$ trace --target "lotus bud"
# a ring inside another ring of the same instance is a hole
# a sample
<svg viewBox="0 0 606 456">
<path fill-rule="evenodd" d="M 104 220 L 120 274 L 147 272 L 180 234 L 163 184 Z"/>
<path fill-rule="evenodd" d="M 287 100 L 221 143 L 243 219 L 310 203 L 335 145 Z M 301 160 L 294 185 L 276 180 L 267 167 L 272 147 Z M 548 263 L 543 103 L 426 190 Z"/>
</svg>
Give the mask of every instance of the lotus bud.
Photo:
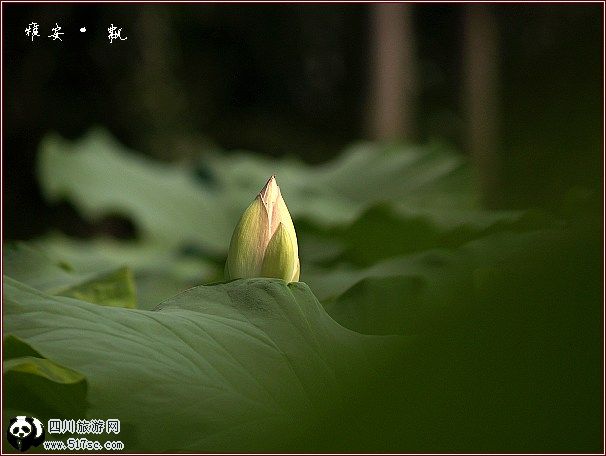
<svg viewBox="0 0 606 456">
<path fill-rule="evenodd" d="M 279 278 L 289 282 L 298 281 L 300 269 L 297 240 L 293 223 L 274 176 L 272 176 L 254 200 L 245 211 L 235 229 L 231 239 L 225 270 L 226 281 L 237 278 L 268 277 Z"/>
</svg>

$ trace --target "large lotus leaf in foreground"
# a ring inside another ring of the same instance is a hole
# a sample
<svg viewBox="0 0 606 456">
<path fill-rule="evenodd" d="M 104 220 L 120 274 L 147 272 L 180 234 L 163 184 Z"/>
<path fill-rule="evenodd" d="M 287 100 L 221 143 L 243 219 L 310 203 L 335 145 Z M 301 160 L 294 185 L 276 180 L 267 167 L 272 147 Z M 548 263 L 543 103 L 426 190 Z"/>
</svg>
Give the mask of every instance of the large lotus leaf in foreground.
<svg viewBox="0 0 606 456">
<path fill-rule="evenodd" d="M 128 451 L 194 450 L 199 451 L 263 451 L 305 447 L 308 436 L 325 427 L 352 398 L 360 382 L 381 378 L 384 363 L 396 338 L 360 335 L 341 327 L 329 317 L 304 283 L 287 284 L 278 279 L 253 279 L 193 288 L 165 302 L 155 312 L 100 306 L 64 297 L 50 296 L 9 278 L 5 278 L 5 331 L 20 337 L 43 355 L 86 376 L 89 383 L 89 417 L 120 418 L 126 431 L 122 437 Z"/>
</svg>

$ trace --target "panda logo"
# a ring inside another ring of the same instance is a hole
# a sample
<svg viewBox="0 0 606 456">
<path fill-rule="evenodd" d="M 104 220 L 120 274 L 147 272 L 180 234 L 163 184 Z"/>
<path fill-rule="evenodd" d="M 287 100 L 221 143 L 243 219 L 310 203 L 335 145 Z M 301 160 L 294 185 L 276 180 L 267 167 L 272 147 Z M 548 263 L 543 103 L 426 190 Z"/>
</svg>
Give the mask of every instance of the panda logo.
<svg viewBox="0 0 606 456">
<path fill-rule="evenodd" d="M 32 446 L 38 446 L 45 440 L 45 431 L 41 421 L 34 417 L 18 416 L 17 417 L 11 418 L 7 432 L 7 440 L 13 447 L 21 452 L 27 451 Z"/>
</svg>

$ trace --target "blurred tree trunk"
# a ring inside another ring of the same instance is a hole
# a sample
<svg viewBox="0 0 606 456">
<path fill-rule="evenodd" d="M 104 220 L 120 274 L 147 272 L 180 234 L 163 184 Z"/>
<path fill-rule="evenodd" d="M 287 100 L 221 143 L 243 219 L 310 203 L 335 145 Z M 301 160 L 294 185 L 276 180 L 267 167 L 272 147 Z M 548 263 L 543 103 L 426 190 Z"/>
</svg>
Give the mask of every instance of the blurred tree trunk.
<svg viewBox="0 0 606 456">
<path fill-rule="evenodd" d="M 381 140 L 412 138 L 415 128 L 414 121 L 416 90 L 415 42 L 412 27 L 412 6 L 408 4 L 374 4 L 371 8 L 371 41 L 372 45 L 370 107 L 369 129 L 372 137 Z"/>
<path fill-rule="evenodd" d="M 172 30 L 172 15 L 159 7 L 142 8 L 137 25 L 137 34 L 141 56 L 139 70 L 134 74 L 136 94 L 140 108 L 142 135 L 144 139 L 142 147 L 154 156 L 167 160 L 177 160 L 186 157 L 190 150 L 184 144 L 191 127 L 189 123 L 188 104 L 186 97 L 179 85 L 174 69 L 179 57 Z"/>
<path fill-rule="evenodd" d="M 464 52 L 465 84 L 464 90 L 467 127 L 468 146 L 478 173 L 484 204 L 488 207 L 497 207 L 501 200 L 499 180 L 499 93 L 499 38 L 496 20 L 490 6 L 486 5 L 467 4 L 464 10 L 464 25 L 465 29 Z"/>
</svg>

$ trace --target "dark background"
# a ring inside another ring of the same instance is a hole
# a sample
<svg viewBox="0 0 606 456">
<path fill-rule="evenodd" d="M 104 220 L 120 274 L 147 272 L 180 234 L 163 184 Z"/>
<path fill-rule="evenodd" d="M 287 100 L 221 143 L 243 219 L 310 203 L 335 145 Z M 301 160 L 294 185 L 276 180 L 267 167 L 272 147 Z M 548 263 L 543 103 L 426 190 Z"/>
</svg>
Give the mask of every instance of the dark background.
<svg viewBox="0 0 606 456">
<path fill-rule="evenodd" d="M 4 238 L 27 239 L 57 227 L 77 236 L 107 231 L 129 235 L 129 227 L 115 220 L 92 226 L 80 219 L 67 203 L 50 207 L 42 198 L 35 178 L 35 158 L 40 139 L 51 130 L 74 139 L 95 125 L 105 126 L 125 145 L 164 161 L 190 160 L 203 148 L 247 149 L 274 156 L 293 155 L 313 164 L 329 160 L 354 140 L 381 139 L 369 126 L 373 70 L 373 10 L 377 5 L 252 5 L 40 5 L 4 4 L 3 44 L 4 74 Z M 484 17 L 491 19 L 486 29 L 495 37 L 496 88 L 493 119 L 498 125 L 490 153 L 498 158 L 497 182 L 486 199 L 493 207 L 516 208 L 557 205 L 572 192 L 593 192 L 601 198 L 602 158 L 602 6 L 598 4 L 456 5 L 414 4 L 410 6 L 410 30 L 416 73 L 415 102 L 409 109 L 415 126 L 400 138 L 420 143 L 436 138 L 452 143 L 464 154 L 470 154 L 469 133 L 478 121 L 466 115 L 465 69 L 471 65 L 464 54 L 466 18 L 472 8 L 483 8 Z M 128 40 L 109 44 L 107 28 L 113 22 Z M 40 36 L 33 41 L 23 33 L 30 21 L 40 24 Z M 47 38 L 56 22 L 62 27 L 62 43 Z"/>
</svg>

